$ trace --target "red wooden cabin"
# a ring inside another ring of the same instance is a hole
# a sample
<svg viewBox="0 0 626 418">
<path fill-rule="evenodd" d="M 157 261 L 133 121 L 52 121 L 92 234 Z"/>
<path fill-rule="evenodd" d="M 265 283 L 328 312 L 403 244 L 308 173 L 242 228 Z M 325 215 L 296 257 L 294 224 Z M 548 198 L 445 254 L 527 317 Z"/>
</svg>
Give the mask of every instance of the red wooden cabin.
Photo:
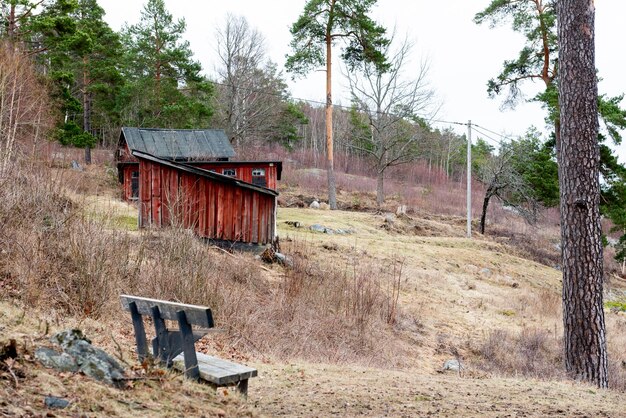
<svg viewBox="0 0 626 418">
<path fill-rule="evenodd" d="M 262 244 L 270 243 L 274 240 L 276 228 L 276 199 L 278 194 L 275 190 L 239 180 L 231 176 L 199 168 L 195 165 L 171 161 L 138 151 L 133 151 L 133 155 L 138 160 L 139 170 L 139 227 L 161 227 L 174 224 L 193 229 L 198 236 L 209 239 Z"/>
<path fill-rule="evenodd" d="M 230 176 L 246 182 L 276 190 L 278 181 L 281 177 L 282 165 L 281 161 L 228 161 L 235 156 L 235 152 L 223 130 L 208 129 L 204 130 L 149 129 L 124 127 L 121 133 L 116 156 L 119 180 L 122 185 L 122 195 L 124 200 L 135 201 L 139 199 L 139 189 L 141 172 L 139 168 L 139 160 L 133 155 L 135 151 L 151 155 L 161 159 L 185 163 L 214 172 Z"/>
</svg>

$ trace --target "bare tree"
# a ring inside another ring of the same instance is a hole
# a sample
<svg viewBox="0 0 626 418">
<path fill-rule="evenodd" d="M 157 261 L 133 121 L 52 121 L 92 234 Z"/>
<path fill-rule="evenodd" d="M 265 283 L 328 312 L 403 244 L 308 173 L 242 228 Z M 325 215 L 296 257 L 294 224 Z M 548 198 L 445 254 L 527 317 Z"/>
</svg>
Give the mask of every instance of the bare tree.
<svg viewBox="0 0 626 418">
<path fill-rule="evenodd" d="M 14 161 L 20 145 L 35 145 L 40 137 L 52 126 L 50 99 L 46 88 L 40 81 L 29 59 L 15 49 L 12 44 L 5 42 L 0 44 L 0 176 L 4 175 Z"/>
<path fill-rule="evenodd" d="M 532 196 L 532 191 L 524 179 L 522 175 L 515 170 L 513 162 L 516 150 L 514 146 L 507 146 L 503 146 L 498 154 L 489 158 L 479 170 L 478 180 L 486 186 L 486 191 L 484 196 L 480 221 L 480 233 L 485 234 L 486 216 L 490 200 L 495 197 L 507 206 L 511 207 L 528 222 L 535 223 L 537 216 L 538 204 Z"/>
<path fill-rule="evenodd" d="M 391 42 L 383 53 L 389 59 L 389 69 L 382 69 L 378 65 L 366 63 L 359 72 L 346 71 L 352 98 L 356 118 L 363 116 L 367 122 L 359 128 L 359 121 L 355 119 L 355 137 L 350 146 L 373 157 L 377 180 L 377 203 L 379 207 L 384 201 L 384 175 L 387 168 L 410 162 L 417 158 L 416 146 L 424 131 L 419 126 L 420 122 L 433 117 L 439 108 L 436 102 L 434 90 L 430 88 L 427 80 L 428 70 L 428 62 L 422 61 L 416 72 L 412 72 L 410 79 L 404 75 L 413 44 L 406 38 L 397 49 L 393 51 L 393 37 Z"/>
<path fill-rule="evenodd" d="M 563 278 L 563 308 L 565 359 L 566 370 L 575 378 L 588 381 L 600 387 L 608 387 L 608 367 L 605 323 L 603 305 L 603 257 L 601 221 L 599 209 L 600 197 L 599 169 L 600 153 L 598 142 L 598 97 L 594 39 L 595 9 L 594 0 L 559 0 L 557 10 L 559 57 L 560 146 L 558 150 Z"/>
<path fill-rule="evenodd" d="M 218 87 L 217 118 L 225 128 L 233 144 L 241 146 L 268 135 L 280 114 L 282 107 L 280 102 L 288 97 L 286 84 L 276 66 L 267 59 L 265 47 L 265 39 L 259 31 L 251 27 L 244 17 L 227 14 L 224 25 L 218 29 L 216 34 L 219 63 L 217 70 L 219 86 Z"/>
</svg>

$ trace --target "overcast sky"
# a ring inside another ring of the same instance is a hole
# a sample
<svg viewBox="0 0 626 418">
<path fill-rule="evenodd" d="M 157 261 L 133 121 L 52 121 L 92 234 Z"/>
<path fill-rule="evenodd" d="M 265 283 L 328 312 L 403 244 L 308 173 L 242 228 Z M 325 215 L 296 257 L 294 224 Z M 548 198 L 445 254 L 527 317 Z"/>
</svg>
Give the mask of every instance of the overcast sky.
<svg viewBox="0 0 626 418">
<path fill-rule="evenodd" d="M 531 124 L 545 131 L 544 113 L 537 103 L 521 103 L 513 110 L 501 110 L 501 99 L 488 99 L 486 91 L 487 80 L 498 75 L 504 60 L 516 58 L 524 39 L 506 26 L 490 29 L 488 25 L 478 26 L 472 22 L 473 16 L 489 4 L 491 0 L 379 0 L 372 16 L 389 29 L 395 27 L 399 35 L 406 34 L 416 42 L 413 57 L 414 69 L 422 58 L 430 63 L 429 80 L 444 104 L 436 119 L 460 122 L 471 121 L 500 134 L 516 136 L 523 134 Z M 302 11 L 306 0 L 164 0 L 168 9 L 176 18 L 185 18 L 187 25 L 186 39 L 190 41 L 196 59 L 200 61 L 208 75 L 214 74 L 215 51 L 215 29 L 222 25 L 227 12 L 243 16 L 266 37 L 268 56 L 282 68 L 290 39 L 289 28 Z M 626 3 L 618 0 L 596 0 L 596 62 L 602 81 L 599 85 L 599 92 L 615 96 L 626 91 L 624 79 L 625 56 L 621 46 L 626 36 L 626 26 L 623 21 L 626 11 Z M 105 19 L 117 31 L 126 23 L 131 24 L 137 23 L 145 0 L 98 0 L 107 13 Z M 293 97 L 319 101 L 324 101 L 325 81 L 323 72 L 314 72 L 305 78 L 294 81 L 286 74 Z M 345 84 L 337 67 L 334 85 L 334 102 L 348 105 Z M 530 98 L 540 85 L 529 84 L 525 90 Z M 626 144 L 618 149 L 622 162 L 626 162 Z M 453 127 L 459 132 L 466 132 L 464 127 Z M 448 125 L 436 124 L 441 128 Z"/>
</svg>

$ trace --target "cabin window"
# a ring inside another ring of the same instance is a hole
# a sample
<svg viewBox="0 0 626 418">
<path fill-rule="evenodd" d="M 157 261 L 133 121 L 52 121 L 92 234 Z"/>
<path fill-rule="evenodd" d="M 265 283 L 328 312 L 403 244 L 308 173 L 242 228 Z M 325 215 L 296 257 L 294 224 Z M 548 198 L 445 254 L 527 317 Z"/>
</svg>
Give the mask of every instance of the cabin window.
<svg viewBox="0 0 626 418">
<path fill-rule="evenodd" d="M 131 175 L 131 198 L 134 199 L 138 199 L 139 195 L 139 171 L 133 171 Z"/>
<path fill-rule="evenodd" d="M 266 173 L 265 169 L 260 168 L 256 168 L 252 170 L 252 184 L 264 187 L 267 187 Z"/>
<path fill-rule="evenodd" d="M 222 172 L 223 175 L 234 177 L 236 176 L 236 170 L 234 169 L 223 169 Z"/>
</svg>

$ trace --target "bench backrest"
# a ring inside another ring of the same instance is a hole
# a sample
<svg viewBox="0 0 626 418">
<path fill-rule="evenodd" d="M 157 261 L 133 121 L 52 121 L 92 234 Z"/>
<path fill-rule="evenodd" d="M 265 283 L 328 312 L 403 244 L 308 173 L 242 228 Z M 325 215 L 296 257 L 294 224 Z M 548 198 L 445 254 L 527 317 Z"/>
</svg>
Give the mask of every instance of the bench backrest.
<svg viewBox="0 0 626 418">
<path fill-rule="evenodd" d="M 137 309 L 138 313 L 142 315 L 151 316 L 153 307 L 158 307 L 161 318 L 165 320 L 171 320 L 175 321 L 178 319 L 177 314 L 178 311 L 184 311 L 189 324 L 211 329 L 214 325 L 211 309 L 204 306 L 192 305 L 134 296 L 124 295 L 120 295 L 122 307 L 126 310 L 130 312 L 130 303 L 134 302 Z"/>
</svg>

